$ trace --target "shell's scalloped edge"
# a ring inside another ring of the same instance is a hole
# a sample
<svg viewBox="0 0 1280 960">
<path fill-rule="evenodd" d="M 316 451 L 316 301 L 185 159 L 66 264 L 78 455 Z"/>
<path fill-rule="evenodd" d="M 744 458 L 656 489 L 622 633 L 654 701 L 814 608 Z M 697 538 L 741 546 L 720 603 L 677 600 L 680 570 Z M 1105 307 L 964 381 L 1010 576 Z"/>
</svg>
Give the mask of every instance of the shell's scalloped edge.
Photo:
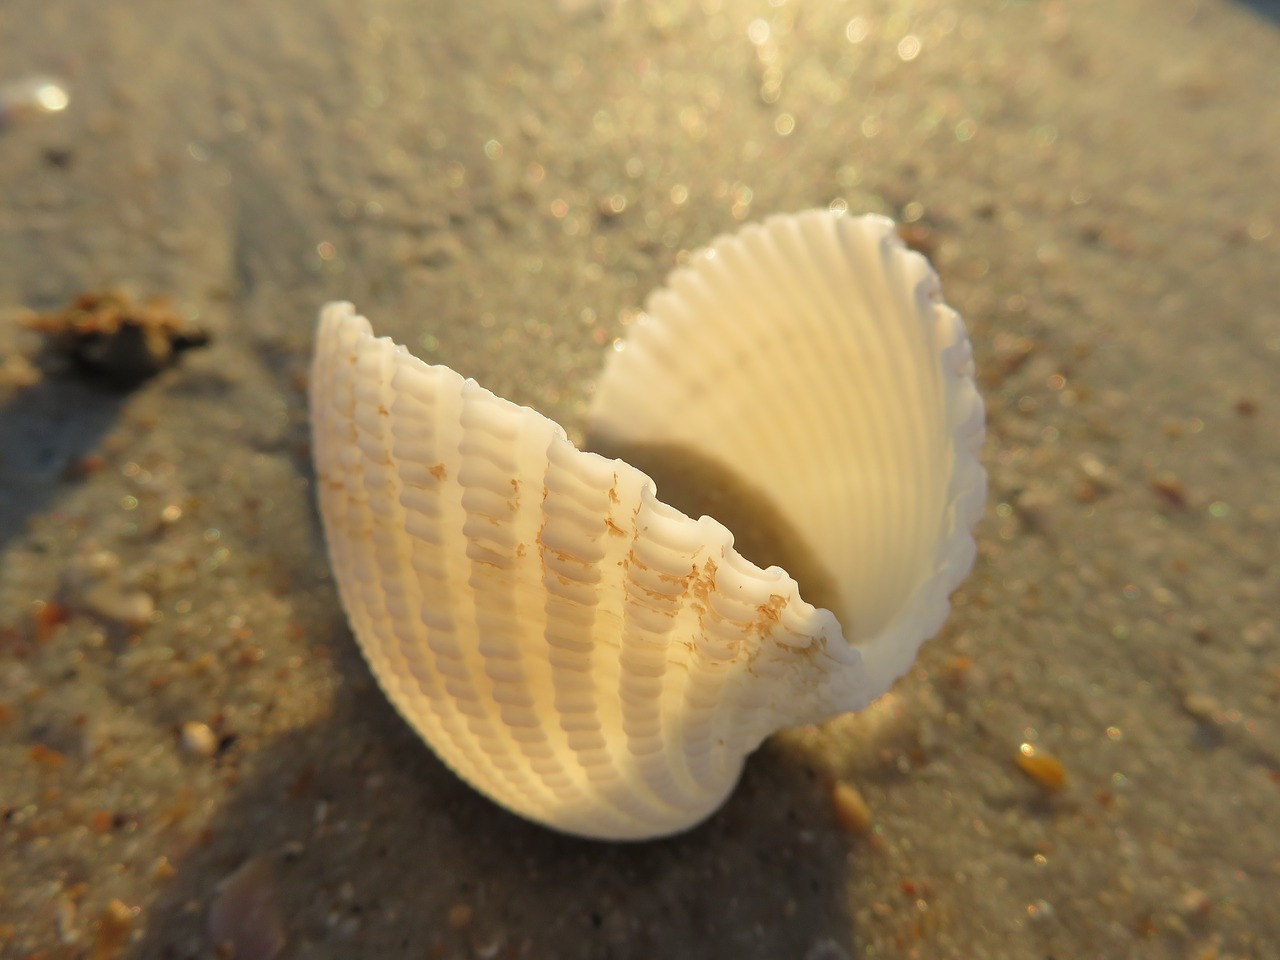
<svg viewBox="0 0 1280 960">
<path fill-rule="evenodd" d="M 472 395 L 503 409 L 550 425 L 555 435 L 552 443 L 565 445 L 572 455 L 611 464 L 613 469 L 638 479 L 642 490 L 642 503 L 678 523 L 686 525 L 687 532 L 695 532 L 711 552 L 722 552 L 727 568 L 761 592 L 761 603 L 767 603 L 771 595 L 780 593 L 785 597 L 794 620 L 805 621 L 809 632 L 825 641 L 827 655 L 847 670 L 858 671 L 862 655 L 846 641 L 838 619 L 832 611 L 814 606 L 803 599 L 797 581 L 779 566 L 762 568 L 735 550 L 733 533 L 716 519 L 705 515 L 695 519 L 660 499 L 655 481 L 642 471 L 623 460 L 607 458 L 593 452 L 579 449 L 568 437 L 562 426 L 534 409 L 503 398 L 447 366 L 427 364 L 389 337 L 375 335 L 371 323 L 348 301 L 334 301 L 325 305 L 320 312 L 317 352 L 324 351 L 344 326 L 352 340 L 352 347 L 357 348 L 361 339 L 378 340 L 390 343 L 403 357 L 439 373 L 475 385 L 477 393 Z M 866 694 L 863 684 L 853 683 L 860 689 L 855 704 L 847 709 L 860 709 L 874 697 Z M 844 684 L 848 685 L 855 677 L 846 674 Z"/>
<path fill-rule="evenodd" d="M 852 219 L 879 236 L 882 256 L 906 259 L 917 275 L 915 303 L 923 321 L 932 319 L 937 335 L 939 367 L 944 377 L 945 409 L 954 459 L 946 493 L 945 524 L 942 540 L 935 552 L 934 570 L 902 605 L 903 614 L 863 648 L 878 696 L 909 671 L 923 643 L 939 632 L 951 612 L 950 596 L 971 572 L 976 556 L 974 529 L 983 512 L 987 495 L 986 474 L 978 459 L 986 437 L 985 407 L 976 385 L 972 346 L 962 317 L 943 300 L 941 280 L 927 257 L 905 246 L 892 219 L 872 214 L 851 218 L 846 214 L 813 211 L 810 215 Z"/>
</svg>

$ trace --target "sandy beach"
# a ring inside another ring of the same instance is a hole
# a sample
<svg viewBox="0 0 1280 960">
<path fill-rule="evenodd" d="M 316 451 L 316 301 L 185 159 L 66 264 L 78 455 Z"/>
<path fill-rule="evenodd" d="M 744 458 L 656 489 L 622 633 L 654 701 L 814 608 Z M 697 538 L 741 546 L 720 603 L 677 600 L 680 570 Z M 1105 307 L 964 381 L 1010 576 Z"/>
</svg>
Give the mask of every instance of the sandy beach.
<svg viewBox="0 0 1280 960">
<path fill-rule="evenodd" d="M 275 957 L 848 960 L 1274 960 L 1280 956 L 1280 82 L 1280 5 L 1222 0 L 544 0 L 163 3 L 0 0 L 0 958 L 271 958 Z M 776 735 L 754 756 L 727 806 L 689 834 L 646 844 L 602 844 L 563 837 L 508 814 L 458 780 L 394 713 L 364 664 L 339 605 L 314 504 L 305 394 L 316 312 L 329 299 L 352 300 L 385 335 L 559 421 L 576 439 L 605 353 L 647 295 L 689 252 L 752 219 L 815 207 L 890 215 L 939 271 L 947 301 L 966 319 L 987 407 L 989 496 L 974 570 L 909 675 L 866 713 Z M 117 290 L 163 308 L 210 339 L 132 389 L 110 388 L 49 348 L 28 322 L 89 293 Z M 66 91 L 65 107 L 23 99 L 37 76 Z M 841 815 L 850 787 L 866 801 L 870 827 Z"/>
</svg>

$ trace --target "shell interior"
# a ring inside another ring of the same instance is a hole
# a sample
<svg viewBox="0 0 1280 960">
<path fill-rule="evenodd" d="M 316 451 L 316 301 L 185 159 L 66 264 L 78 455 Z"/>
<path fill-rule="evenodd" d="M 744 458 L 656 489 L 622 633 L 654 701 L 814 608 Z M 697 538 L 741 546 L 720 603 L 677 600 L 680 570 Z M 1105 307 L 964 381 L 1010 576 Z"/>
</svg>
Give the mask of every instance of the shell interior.
<svg viewBox="0 0 1280 960">
<path fill-rule="evenodd" d="M 814 211 L 792 216 L 777 216 L 716 241 L 656 292 L 605 367 L 587 422 L 593 443 L 612 448 L 683 447 L 750 481 L 789 524 L 833 583 L 832 606 L 849 642 L 862 651 L 876 696 L 908 669 L 922 641 L 937 632 L 948 614 L 948 596 L 973 566 L 972 530 L 986 501 L 985 475 L 976 458 L 984 437 L 984 410 L 974 385 L 972 350 L 959 316 L 942 301 L 938 278 L 924 257 L 903 247 L 890 220 L 873 216 L 855 218 Z"/>
</svg>

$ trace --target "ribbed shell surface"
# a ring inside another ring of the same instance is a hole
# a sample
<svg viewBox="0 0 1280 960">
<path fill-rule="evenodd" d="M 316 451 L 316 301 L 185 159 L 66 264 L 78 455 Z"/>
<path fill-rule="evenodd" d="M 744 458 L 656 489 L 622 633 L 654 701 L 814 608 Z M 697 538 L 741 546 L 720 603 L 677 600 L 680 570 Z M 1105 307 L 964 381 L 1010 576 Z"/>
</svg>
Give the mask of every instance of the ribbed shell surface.
<svg viewBox="0 0 1280 960">
<path fill-rule="evenodd" d="M 762 571 L 733 554 L 729 532 L 710 518 L 694 521 L 659 503 L 646 476 L 624 463 L 577 451 L 553 421 L 495 396 L 445 367 L 426 365 L 371 331 L 347 304 L 324 311 L 312 384 L 315 458 L 320 501 L 333 569 L 355 634 L 378 680 L 401 713 L 456 772 L 509 809 L 563 831 L 601 838 L 640 838 L 680 831 L 711 813 L 734 786 L 745 756 L 778 727 L 826 715 L 833 693 L 856 705 L 865 701 L 856 656 L 844 646 L 835 618 L 802 602 L 794 582 L 779 570 Z"/>
<path fill-rule="evenodd" d="M 843 583 L 860 646 L 848 644 L 834 615 L 801 600 L 795 581 L 778 567 L 761 570 L 734 552 L 730 531 L 711 518 L 691 519 L 658 500 L 650 478 L 628 464 L 577 450 L 557 424 L 378 337 L 349 304 L 331 304 L 322 312 L 311 382 L 313 441 L 321 513 L 340 595 L 365 658 L 399 712 L 459 775 L 508 809 L 555 829 L 594 838 L 639 839 L 680 832 L 714 812 L 734 786 L 746 756 L 773 730 L 861 708 L 887 688 L 945 616 L 948 594 L 972 562 L 970 528 L 982 501 L 982 474 L 972 455 L 983 429 L 963 327 L 941 303 L 928 264 L 898 244 L 887 221 L 809 214 L 775 220 L 716 244 L 649 301 L 649 318 L 605 372 L 591 416 L 605 434 L 694 444 L 735 469 L 764 472 L 766 487 Z"/>
</svg>

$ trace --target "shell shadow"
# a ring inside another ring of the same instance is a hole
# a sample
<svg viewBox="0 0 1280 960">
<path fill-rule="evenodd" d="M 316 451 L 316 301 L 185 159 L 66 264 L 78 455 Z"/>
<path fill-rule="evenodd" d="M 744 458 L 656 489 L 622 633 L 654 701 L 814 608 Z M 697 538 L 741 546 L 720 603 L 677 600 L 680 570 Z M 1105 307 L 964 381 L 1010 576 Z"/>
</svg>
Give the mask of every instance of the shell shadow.
<svg viewBox="0 0 1280 960">
<path fill-rule="evenodd" d="M 733 532 L 735 550 L 760 567 L 779 566 L 799 582 L 803 599 L 815 606 L 834 610 L 839 595 L 830 574 L 816 562 L 809 545 L 768 496 L 733 471 L 697 451 L 676 445 L 622 443 L 588 433 L 583 448 L 612 459 L 621 459 L 647 474 L 656 483 L 659 499 L 696 519 L 704 514 L 717 520 Z"/>
<path fill-rule="evenodd" d="M 560 835 L 514 817 L 465 786 L 421 743 L 379 692 L 338 613 L 315 637 L 334 651 L 334 667 L 345 677 L 326 721 L 292 733 L 257 755 L 235 794 L 152 906 L 144 939 L 137 946 L 138 957 L 181 957 L 211 953 L 205 918 L 219 881 L 252 857 L 271 863 L 269 899 L 276 901 L 287 944 L 280 957 L 561 957 L 607 958 L 804 957 L 824 942 L 840 944 L 854 956 L 845 890 L 853 842 L 834 825 L 825 778 L 785 744 L 767 744 L 752 760 L 729 803 L 704 824 L 682 836 L 641 844 L 596 843 Z M 450 923 L 450 912 L 461 905 L 470 912 L 469 924 Z"/>
<path fill-rule="evenodd" d="M 45 376 L 35 384 L 17 392 L 0 407 L 0 547 L 22 531 L 28 518 L 41 512 L 60 494 L 63 484 L 72 482 L 78 463 L 98 446 L 115 423 L 127 395 L 71 376 Z"/>
<path fill-rule="evenodd" d="M 834 824 L 828 777 L 798 748 L 782 740 L 768 742 L 749 760 L 741 782 L 725 806 L 703 824 L 680 836 L 644 843 L 598 843 L 560 835 L 507 813 L 455 777 L 396 714 L 362 661 L 330 585 L 311 581 L 296 588 L 312 597 L 298 606 L 313 647 L 327 649 L 340 682 L 325 720 L 294 731 L 253 755 L 216 820 L 175 863 L 177 872 L 148 909 L 148 924 L 132 955 L 144 957 L 208 956 L 213 950 L 206 919 L 221 881 L 251 859 L 265 862 L 257 903 L 275 903 L 255 924 L 274 911 L 287 941 L 279 957 L 494 957 L 672 958 L 837 956 L 831 944 L 857 955 L 845 884 L 862 846 Z M 805 546 L 766 499 L 714 464 L 685 450 L 651 448 L 601 451 L 636 463 L 658 482 L 664 499 L 693 514 L 708 513 L 730 526 L 746 556 L 800 573 L 809 599 L 821 603 L 826 590 L 820 571 L 805 569 Z M 461 906 L 471 915 L 467 924 L 457 922 Z M 313 512 L 311 530 L 319 540 L 319 519 Z M 311 473 L 306 459 L 297 463 L 301 476 Z"/>
</svg>

